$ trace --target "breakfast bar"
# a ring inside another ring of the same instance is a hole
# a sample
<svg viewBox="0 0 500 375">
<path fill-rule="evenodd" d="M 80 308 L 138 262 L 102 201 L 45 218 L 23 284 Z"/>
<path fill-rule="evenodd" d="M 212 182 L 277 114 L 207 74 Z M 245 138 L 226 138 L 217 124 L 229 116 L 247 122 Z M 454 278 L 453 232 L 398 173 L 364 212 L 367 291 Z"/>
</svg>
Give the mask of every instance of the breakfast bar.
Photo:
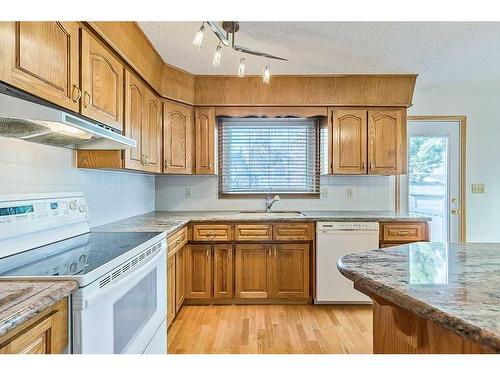
<svg viewBox="0 0 500 375">
<path fill-rule="evenodd" d="M 373 299 L 373 345 L 374 353 L 392 354 L 443 353 L 453 354 L 464 353 L 500 353 L 500 244 L 488 243 L 428 243 L 424 242 L 404 245 L 343 256 L 338 262 L 338 267 L 341 273 L 354 282 L 354 287 Z"/>
</svg>

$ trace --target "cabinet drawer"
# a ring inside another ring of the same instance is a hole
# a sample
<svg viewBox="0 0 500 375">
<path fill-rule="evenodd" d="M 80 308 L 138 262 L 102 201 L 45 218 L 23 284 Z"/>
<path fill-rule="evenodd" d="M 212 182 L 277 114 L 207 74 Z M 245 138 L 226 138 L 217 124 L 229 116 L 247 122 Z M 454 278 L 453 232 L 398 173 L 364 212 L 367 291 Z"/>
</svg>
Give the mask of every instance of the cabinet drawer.
<svg viewBox="0 0 500 375">
<path fill-rule="evenodd" d="M 285 223 L 280 224 L 274 224 L 274 240 L 286 241 L 287 240 L 312 240 L 313 236 L 313 231 L 312 224 L 308 223 L 299 223 L 295 224 Z"/>
<path fill-rule="evenodd" d="M 268 240 L 272 240 L 272 229 L 271 225 L 259 224 L 240 224 L 235 226 L 235 241 L 253 241 Z"/>
<path fill-rule="evenodd" d="M 382 241 L 399 241 L 403 242 L 420 241 L 425 241 L 427 238 L 426 223 L 388 223 L 382 224 L 381 237 Z"/>
<path fill-rule="evenodd" d="M 221 224 L 194 224 L 193 227 L 193 241 L 232 241 L 232 236 L 231 225 Z"/>
<path fill-rule="evenodd" d="M 187 227 L 185 227 L 167 237 L 167 241 L 168 247 L 168 252 L 169 254 L 173 254 L 175 253 L 184 246 L 187 242 Z"/>
</svg>

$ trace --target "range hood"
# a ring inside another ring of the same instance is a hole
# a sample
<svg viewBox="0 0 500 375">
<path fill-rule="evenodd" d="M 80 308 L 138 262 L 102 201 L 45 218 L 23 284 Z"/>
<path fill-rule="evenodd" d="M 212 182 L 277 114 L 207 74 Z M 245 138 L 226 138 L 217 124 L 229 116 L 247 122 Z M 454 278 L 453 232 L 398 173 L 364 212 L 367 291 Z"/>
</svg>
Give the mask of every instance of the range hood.
<svg viewBox="0 0 500 375">
<path fill-rule="evenodd" d="M 32 142 L 75 149 L 98 150 L 119 150 L 136 147 L 136 141 L 122 135 L 117 131 L 79 115 L 70 113 L 42 100 L 0 83 L 0 137 L 5 137 L 21 139 Z"/>
</svg>

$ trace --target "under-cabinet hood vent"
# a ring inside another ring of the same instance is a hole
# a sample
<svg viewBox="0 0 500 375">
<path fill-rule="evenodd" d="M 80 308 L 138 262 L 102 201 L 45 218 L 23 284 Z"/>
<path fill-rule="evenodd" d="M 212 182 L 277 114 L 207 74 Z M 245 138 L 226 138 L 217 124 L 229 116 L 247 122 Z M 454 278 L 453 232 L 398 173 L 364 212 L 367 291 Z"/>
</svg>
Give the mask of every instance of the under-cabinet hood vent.
<svg viewBox="0 0 500 375">
<path fill-rule="evenodd" d="M 136 141 L 122 135 L 117 131 L 78 115 L 66 112 L 35 97 L 0 83 L 0 136 L 12 138 L 22 139 L 27 141 L 75 149 L 100 150 L 118 150 L 136 147 Z"/>
</svg>

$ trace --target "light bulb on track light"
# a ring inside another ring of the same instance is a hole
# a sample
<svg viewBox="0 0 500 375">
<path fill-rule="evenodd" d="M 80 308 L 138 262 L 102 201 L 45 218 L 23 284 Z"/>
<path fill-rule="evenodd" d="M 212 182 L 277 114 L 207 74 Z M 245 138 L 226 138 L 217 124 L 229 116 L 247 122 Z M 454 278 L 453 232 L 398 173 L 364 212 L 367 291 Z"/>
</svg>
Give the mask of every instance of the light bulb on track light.
<svg viewBox="0 0 500 375">
<path fill-rule="evenodd" d="M 201 47 L 203 43 L 205 27 L 203 22 L 199 30 L 196 32 L 192 42 L 193 45 L 199 48 L 201 48 Z"/>
<path fill-rule="evenodd" d="M 271 83 L 270 82 L 270 77 L 271 75 L 270 70 L 270 66 L 268 65 L 264 68 L 263 75 L 263 82 L 267 84 Z"/>
<path fill-rule="evenodd" d="M 214 54 L 213 61 L 213 63 L 212 61 L 214 67 L 219 67 L 221 62 L 222 48 L 220 44 L 221 43 L 219 43 Z"/>
<path fill-rule="evenodd" d="M 244 77 L 245 75 L 245 58 L 240 58 L 240 60 L 238 70 L 238 76 L 240 77 Z"/>
</svg>

